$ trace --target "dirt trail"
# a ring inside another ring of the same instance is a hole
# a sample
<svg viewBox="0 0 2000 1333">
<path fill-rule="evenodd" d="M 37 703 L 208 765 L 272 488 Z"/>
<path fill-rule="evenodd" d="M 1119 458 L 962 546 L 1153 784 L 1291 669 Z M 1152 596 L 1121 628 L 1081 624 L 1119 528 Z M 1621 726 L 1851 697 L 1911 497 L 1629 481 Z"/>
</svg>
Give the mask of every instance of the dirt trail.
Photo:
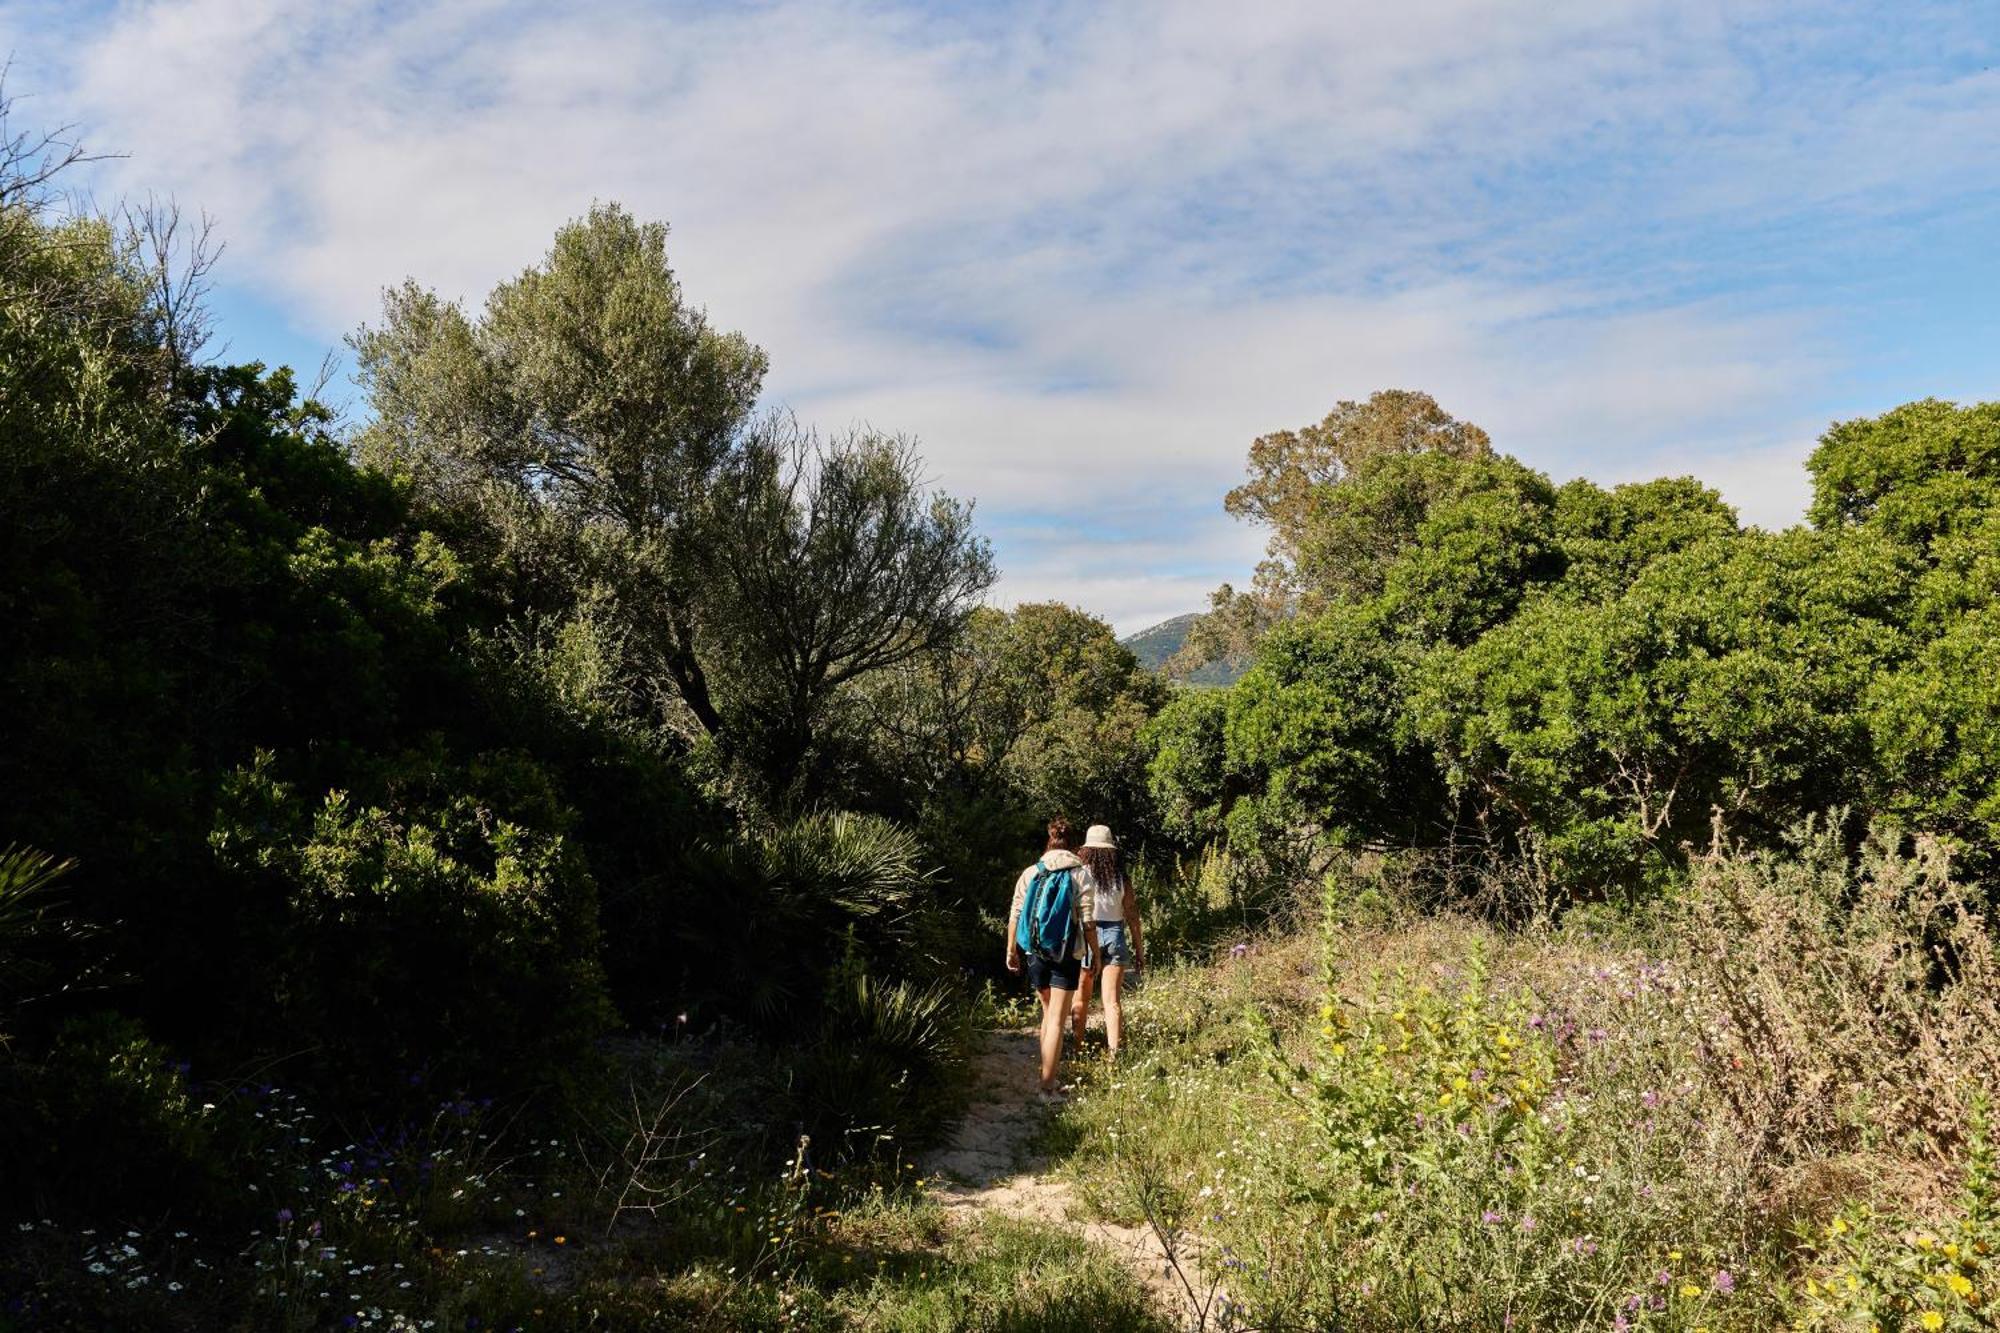
<svg viewBox="0 0 2000 1333">
<path fill-rule="evenodd" d="M 1151 1229 L 1090 1220 L 1068 1183 L 1047 1174 L 1050 1163 L 1029 1147 L 1047 1112 L 1034 1096 L 1038 1066 L 1037 1036 L 1033 1029 L 988 1031 L 974 1060 L 974 1088 L 966 1116 L 949 1141 L 924 1157 L 920 1166 L 934 1182 L 933 1192 L 950 1216 L 973 1222 L 986 1213 L 1074 1226 L 1080 1235 L 1117 1256 L 1184 1329 L 1200 1327 L 1188 1295 L 1169 1265 L 1165 1249 Z"/>
</svg>

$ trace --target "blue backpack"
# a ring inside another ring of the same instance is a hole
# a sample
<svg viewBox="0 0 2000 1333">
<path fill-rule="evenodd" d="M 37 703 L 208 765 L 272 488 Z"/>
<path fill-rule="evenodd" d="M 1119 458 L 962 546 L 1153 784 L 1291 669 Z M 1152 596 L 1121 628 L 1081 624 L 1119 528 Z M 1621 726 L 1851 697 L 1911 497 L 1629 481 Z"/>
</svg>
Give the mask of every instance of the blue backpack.
<svg viewBox="0 0 2000 1333">
<path fill-rule="evenodd" d="M 1059 962 L 1069 958 L 1075 939 L 1075 908 L 1077 893 L 1075 867 L 1052 869 L 1039 860 L 1024 897 L 1016 928 L 1016 942 L 1023 951 L 1046 961 Z"/>
</svg>

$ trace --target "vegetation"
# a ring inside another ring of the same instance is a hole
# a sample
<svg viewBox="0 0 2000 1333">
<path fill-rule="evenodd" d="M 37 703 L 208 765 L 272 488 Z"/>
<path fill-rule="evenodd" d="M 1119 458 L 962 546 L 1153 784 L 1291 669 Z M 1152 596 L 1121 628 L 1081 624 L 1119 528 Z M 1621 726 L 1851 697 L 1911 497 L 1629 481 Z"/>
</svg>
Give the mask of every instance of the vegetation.
<svg viewBox="0 0 2000 1333">
<path fill-rule="evenodd" d="M 1924 402 L 1832 428 L 1810 462 L 1816 493 L 1809 525 L 1775 533 L 1741 528 L 1714 492 L 1687 478 L 1602 489 L 1584 480 L 1561 486 L 1486 446 L 1485 435 L 1430 410 L 1412 420 L 1407 396 L 1380 395 L 1365 406 L 1345 405 L 1312 444 L 1261 445 L 1237 509 L 1274 526 L 1272 578 L 1285 596 L 1262 601 L 1251 670 L 1225 698 L 1168 710 L 1153 733 L 1155 799 L 1248 853 L 1283 857 L 1304 828 L 1322 845 L 1434 849 L 1454 872 L 1524 864 L 1533 896 L 1519 910 L 1648 895 L 1681 876 L 1718 815 L 1733 836 L 1772 848 L 1799 819 L 1840 809 L 1850 844 L 1880 818 L 1943 837 L 1968 871 L 1983 871 L 1996 852 L 1988 729 L 1994 700 L 1984 648 L 2000 422 L 1993 407 Z M 1204 643 L 1219 643 L 1248 622 L 1219 602 Z"/>
<path fill-rule="evenodd" d="M 1391 390 L 1257 442 L 1229 510 L 1271 528 L 1270 556 L 1247 593 L 1222 589 L 1175 659 L 1230 684 L 1176 687 L 1075 607 L 981 605 L 996 573 L 967 503 L 932 488 L 914 441 L 868 430 L 830 437 L 758 405 L 767 359 L 682 291 L 660 225 L 599 205 L 472 312 L 407 282 L 351 340 L 368 412 L 343 424 L 283 370 L 205 356 L 207 250 L 170 209 L 99 215 L 54 193 L 76 149 L 8 131 L 0 101 L 0 849 L 0 1329 L 1156 1328 L 1166 1312 L 1057 1220 L 947 1224 L 915 1156 L 959 1115 L 980 1030 L 1008 1020 L 997 937 L 1011 880 L 1052 814 L 1116 826 L 1139 888 L 1151 958 L 1175 965 L 1130 1001 L 1129 1063 L 1092 1068 L 1049 1139 L 1092 1207 L 1164 1235 L 1212 1326 L 1255 1328 L 1991 1328 L 2000 973 L 1992 921 L 2000 862 L 2000 407 L 1921 402 L 1831 428 L 1813 457 L 1810 519 L 1782 533 L 1748 529 L 1697 480 L 1557 485 L 1421 394 Z"/>
<path fill-rule="evenodd" d="M 1098 1068 L 1051 1133 L 1072 1174 L 1101 1213 L 1176 1236 L 1183 1265 L 1218 1326 L 1264 1329 L 1552 1329 L 1991 1328 L 1997 1223 L 1987 1090 L 2000 1074 L 1988 1035 L 2000 1010 L 1992 928 L 1949 875 L 1937 844 L 1872 843 L 1857 864 L 1824 827 L 1812 827 L 1783 856 L 1716 848 L 1700 856 L 1674 902 L 1651 924 L 1504 931 L 1465 917 L 1411 914 L 1395 874 L 1368 857 L 1345 860 L 1326 881 L 1318 934 L 1275 935 L 1154 979 L 1126 1008 L 1131 1062 Z"/>
</svg>

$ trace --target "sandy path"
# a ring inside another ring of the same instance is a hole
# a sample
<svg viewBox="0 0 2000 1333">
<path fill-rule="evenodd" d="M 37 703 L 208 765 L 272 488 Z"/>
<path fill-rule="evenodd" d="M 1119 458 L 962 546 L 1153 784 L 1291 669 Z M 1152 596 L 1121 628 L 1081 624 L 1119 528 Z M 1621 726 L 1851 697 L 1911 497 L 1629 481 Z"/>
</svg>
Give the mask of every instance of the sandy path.
<svg viewBox="0 0 2000 1333">
<path fill-rule="evenodd" d="M 1202 1324 L 1181 1281 L 1173 1273 L 1164 1248 L 1152 1230 L 1089 1219 L 1067 1183 L 1046 1174 L 1050 1163 L 1032 1152 L 1030 1144 L 1048 1112 L 1034 1097 L 1039 1062 L 1034 1029 L 988 1031 L 974 1060 L 974 1086 L 966 1115 L 948 1142 L 925 1156 L 920 1163 L 948 1216 L 972 1221 L 984 1214 L 998 1214 L 1075 1227 L 1087 1240 L 1116 1255 L 1183 1328 L 1199 1328 Z M 1191 1280 L 1201 1281 L 1191 1259 L 1183 1256 Z"/>
</svg>

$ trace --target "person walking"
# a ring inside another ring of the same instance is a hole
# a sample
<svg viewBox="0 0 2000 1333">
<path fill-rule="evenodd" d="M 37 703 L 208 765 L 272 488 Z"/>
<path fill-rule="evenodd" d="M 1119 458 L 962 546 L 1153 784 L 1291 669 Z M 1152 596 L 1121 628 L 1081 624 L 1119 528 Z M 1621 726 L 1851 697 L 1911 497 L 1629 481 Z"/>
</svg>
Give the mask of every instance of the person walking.
<svg viewBox="0 0 2000 1333">
<path fill-rule="evenodd" d="M 1089 827 L 1080 858 L 1093 879 L 1093 965 L 1083 970 L 1071 1005 L 1075 1041 L 1080 1051 L 1084 1039 L 1092 991 L 1101 982 L 1107 1050 L 1115 1059 L 1123 1043 L 1122 984 L 1126 969 L 1143 967 L 1143 938 L 1135 888 L 1125 871 L 1110 827 L 1100 824 Z"/>
<path fill-rule="evenodd" d="M 1095 886 L 1089 869 L 1075 853 L 1074 829 L 1067 819 L 1058 817 L 1048 823 L 1046 852 L 1017 877 L 1007 927 L 1006 966 L 1010 972 L 1025 972 L 1041 1003 L 1039 1097 L 1048 1102 L 1062 1099 L 1056 1080 L 1061 1051 L 1064 1021 L 1091 948 L 1092 899 Z"/>
</svg>

